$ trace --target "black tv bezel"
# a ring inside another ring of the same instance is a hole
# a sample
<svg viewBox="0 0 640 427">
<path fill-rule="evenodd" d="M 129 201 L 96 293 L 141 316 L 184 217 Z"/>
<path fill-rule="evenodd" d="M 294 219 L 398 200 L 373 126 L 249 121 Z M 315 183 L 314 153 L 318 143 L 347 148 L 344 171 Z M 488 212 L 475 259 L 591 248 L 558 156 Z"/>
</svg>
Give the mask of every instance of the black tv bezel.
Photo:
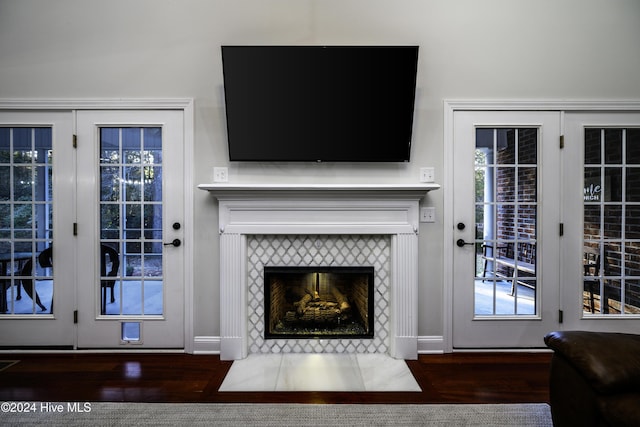
<svg viewBox="0 0 640 427">
<path fill-rule="evenodd" d="M 397 157 L 374 158 L 361 155 L 350 157 L 343 157 L 319 158 L 297 154 L 291 157 L 277 156 L 268 158 L 264 156 L 250 156 L 232 155 L 233 151 L 229 128 L 228 102 L 226 83 L 223 88 L 224 98 L 226 133 L 229 162 L 268 163 L 406 163 L 410 162 L 414 130 L 416 93 L 419 55 L 419 45 L 414 45 L 221 45 L 223 68 L 223 79 L 225 83 L 224 49 L 228 48 L 273 49 L 283 49 L 291 48 L 314 49 L 410 49 L 415 51 L 415 62 L 413 78 L 410 84 L 412 88 L 411 109 L 408 122 L 408 140 L 403 147 L 403 154 Z"/>
</svg>

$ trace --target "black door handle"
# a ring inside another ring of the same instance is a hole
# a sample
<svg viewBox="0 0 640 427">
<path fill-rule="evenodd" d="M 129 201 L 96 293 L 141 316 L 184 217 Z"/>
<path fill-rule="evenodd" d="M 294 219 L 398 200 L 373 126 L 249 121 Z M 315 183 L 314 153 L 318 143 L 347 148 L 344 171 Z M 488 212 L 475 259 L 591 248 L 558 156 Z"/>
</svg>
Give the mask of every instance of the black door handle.
<svg viewBox="0 0 640 427">
<path fill-rule="evenodd" d="M 179 239 L 174 239 L 173 241 L 168 243 L 164 243 L 164 246 L 172 246 L 177 247 L 181 246 L 181 240 Z"/>
<path fill-rule="evenodd" d="M 466 245 L 475 245 L 475 242 L 465 242 L 464 239 L 459 239 L 456 241 L 456 245 L 459 247 L 463 247 Z"/>
</svg>

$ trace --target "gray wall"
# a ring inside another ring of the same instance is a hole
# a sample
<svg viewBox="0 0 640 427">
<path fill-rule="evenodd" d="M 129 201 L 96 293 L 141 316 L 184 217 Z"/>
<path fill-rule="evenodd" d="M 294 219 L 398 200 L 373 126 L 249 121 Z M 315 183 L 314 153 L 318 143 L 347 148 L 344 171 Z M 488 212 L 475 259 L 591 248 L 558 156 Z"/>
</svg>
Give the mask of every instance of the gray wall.
<svg viewBox="0 0 640 427">
<path fill-rule="evenodd" d="M 192 172 L 196 183 L 212 182 L 212 166 L 228 166 L 231 182 L 289 182 L 294 175 L 302 182 L 392 182 L 417 183 L 421 166 L 435 166 L 437 182 L 443 177 L 443 99 L 640 99 L 640 1 L 634 0 L 265 0 L 0 0 L 0 98 L 144 98 L 191 97 L 195 99 L 195 164 Z M 415 44 L 420 46 L 417 104 L 412 157 L 410 164 L 373 165 L 317 164 L 228 164 L 223 107 L 220 44 Z M 219 336 L 218 307 L 216 202 L 204 192 L 195 190 L 195 335 Z M 419 335 L 443 335 L 443 250 L 443 189 L 429 194 L 424 203 L 437 208 L 437 223 L 423 224 L 420 231 L 421 269 Z"/>
</svg>

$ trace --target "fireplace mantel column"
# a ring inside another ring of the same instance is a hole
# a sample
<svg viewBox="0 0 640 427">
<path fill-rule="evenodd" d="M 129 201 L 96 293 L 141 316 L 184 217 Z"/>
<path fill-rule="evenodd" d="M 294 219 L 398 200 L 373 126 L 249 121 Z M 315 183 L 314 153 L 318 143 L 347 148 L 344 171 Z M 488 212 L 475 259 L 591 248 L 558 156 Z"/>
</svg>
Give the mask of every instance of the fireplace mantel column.
<svg viewBox="0 0 640 427">
<path fill-rule="evenodd" d="M 220 238 L 220 300 L 226 302 L 220 306 L 221 332 L 221 355 L 224 355 L 224 360 L 243 359 L 247 357 L 247 308 L 246 304 L 247 296 L 246 235 L 234 233 L 221 233 Z"/>
<path fill-rule="evenodd" d="M 392 236 L 392 275 L 394 286 L 391 287 L 391 343 L 390 352 L 392 357 L 400 359 L 417 359 L 418 297 L 418 290 L 416 285 L 418 280 L 418 238 L 415 233 L 407 234 L 400 233 Z"/>
</svg>

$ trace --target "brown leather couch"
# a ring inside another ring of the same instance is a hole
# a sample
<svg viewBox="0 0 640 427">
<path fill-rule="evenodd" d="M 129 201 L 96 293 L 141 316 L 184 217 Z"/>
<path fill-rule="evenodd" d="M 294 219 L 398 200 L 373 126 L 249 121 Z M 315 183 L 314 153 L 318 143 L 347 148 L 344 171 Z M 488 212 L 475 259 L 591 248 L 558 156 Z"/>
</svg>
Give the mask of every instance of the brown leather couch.
<svg viewBox="0 0 640 427">
<path fill-rule="evenodd" d="M 578 331 L 551 332 L 544 338 L 546 345 L 554 351 L 550 372 L 550 398 L 552 418 L 555 426 L 640 426 L 640 335 Z"/>
</svg>

